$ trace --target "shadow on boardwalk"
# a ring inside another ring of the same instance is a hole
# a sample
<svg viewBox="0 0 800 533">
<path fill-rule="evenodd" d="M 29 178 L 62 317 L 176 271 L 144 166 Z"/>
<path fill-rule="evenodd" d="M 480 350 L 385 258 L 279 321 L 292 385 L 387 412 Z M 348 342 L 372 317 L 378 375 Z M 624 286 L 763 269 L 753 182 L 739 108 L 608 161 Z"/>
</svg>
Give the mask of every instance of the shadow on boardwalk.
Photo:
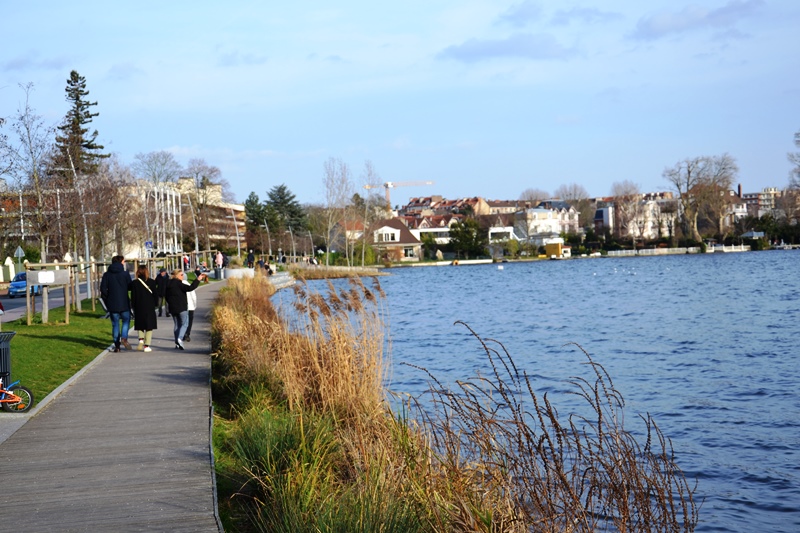
<svg viewBox="0 0 800 533">
<path fill-rule="evenodd" d="M 0 523 L 27 531 L 171 531 L 216 532 L 221 530 L 217 519 L 210 437 L 211 418 L 209 309 L 222 283 L 214 283 L 198 288 L 198 304 L 190 342 L 184 352 L 174 349 L 172 318 L 159 318 L 159 329 L 155 330 L 151 353 L 128 351 L 101 354 L 90 366 L 36 407 L 30 415 L 0 414 L 0 479 L 6 487 L 0 496 Z M 135 347 L 136 332 L 132 330 L 129 338 Z"/>
</svg>

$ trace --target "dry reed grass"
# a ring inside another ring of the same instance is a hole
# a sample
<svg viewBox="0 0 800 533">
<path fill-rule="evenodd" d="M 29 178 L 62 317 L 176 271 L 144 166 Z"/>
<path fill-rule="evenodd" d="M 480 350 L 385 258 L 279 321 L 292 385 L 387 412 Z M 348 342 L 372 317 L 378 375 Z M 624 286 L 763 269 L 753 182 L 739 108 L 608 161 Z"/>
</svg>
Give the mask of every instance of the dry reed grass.
<svg viewBox="0 0 800 533">
<path fill-rule="evenodd" d="M 571 377 L 572 392 L 586 404 L 586 415 L 572 414 L 563 419 L 546 395 L 537 395 L 530 377 L 516 368 L 513 360 L 500 342 L 481 338 L 463 322 L 480 344 L 492 366 L 492 375 L 459 382 L 453 390 L 445 387 L 425 369 L 432 381 L 430 392 L 433 409 L 418 409 L 426 434 L 431 440 L 431 458 L 424 493 L 451 504 L 430 509 L 443 509 L 449 516 L 437 518 L 437 523 L 447 523 L 451 531 L 543 531 L 547 532 L 642 531 L 694 531 L 699 513 L 693 499 L 694 490 L 674 461 L 672 446 L 649 415 L 642 418 L 646 429 L 646 443 L 640 444 L 623 426 L 623 398 L 602 366 L 583 351 L 591 377 Z"/>
<path fill-rule="evenodd" d="M 310 292 L 306 283 L 296 283 L 293 288 L 297 297 L 294 312 L 279 316 L 269 298 L 274 291 L 265 276 L 250 278 L 232 279 L 214 308 L 213 321 L 218 340 L 217 349 L 226 370 L 226 378 L 229 382 L 276 381 L 282 385 L 281 397 L 291 409 L 306 409 L 330 413 L 346 419 L 361 418 L 366 414 L 381 412 L 384 398 L 383 383 L 385 365 L 383 359 L 383 328 L 381 324 L 378 297 L 383 293 L 376 279 L 371 290 L 360 278 L 349 277 L 348 288 L 338 291 L 329 281 L 327 296 Z"/>
<path fill-rule="evenodd" d="M 323 531 L 333 521 L 342 530 L 371 530 L 364 524 L 383 523 L 382 530 L 449 532 L 693 531 L 698 519 L 692 489 L 674 461 L 671 444 L 649 416 L 645 417 L 646 443 L 640 444 L 623 427 L 623 399 L 604 369 L 585 354 L 590 378 L 572 377 L 573 392 L 586 403 L 588 414 L 561 418 L 546 394 L 539 398 L 528 375 L 519 371 L 501 343 L 475 335 L 492 366 L 493 375 L 460 382 L 451 391 L 432 376 L 428 408 L 410 402 L 402 413 L 393 413 L 385 401 L 384 377 L 388 365 L 384 355 L 383 292 L 376 278 L 369 289 L 359 278 L 350 278 L 347 288 L 337 290 L 329 281 L 325 294 L 313 293 L 304 282 L 295 285 L 296 303 L 292 313 L 273 309 L 267 280 L 258 278 L 230 280 L 213 312 L 219 359 L 228 386 L 268 386 L 272 398 L 255 409 L 274 409 L 284 405 L 301 434 L 291 438 L 302 443 L 321 418 L 329 421 L 336 445 L 323 440 L 334 464 L 317 463 L 316 452 L 304 452 L 303 460 L 260 459 L 258 449 L 275 449 L 277 445 L 259 444 L 271 430 L 252 425 L 253 407 L 242 419 L 252 427 L 234 434 L 240 452 L 246 442 L 258 443 L 237 457 L 250 477 L 249 486 L 260 489 L 247 500 L 262 512 L 252 511 L 256 523 L 268 523 L 279 516 L 284 526 L 268 530 L 297 531 L 297 522 L 285 515 L 297 512 L 306 521 L 316 507 Z M 300 490 L 288 491 L 284 485 L 290 480 L 311 480 Z M 267 470 L 256 467 L 266 462 L 295 465 Z M 331 501 L 346 502 L 347 512 L 332 510 Z M 311 451 L 313 442 L 299 447 Z M 310 460 L 319 466 L 308 470 Z M 324 472 L 324 484 L 316 478 Z"/>
</svg>

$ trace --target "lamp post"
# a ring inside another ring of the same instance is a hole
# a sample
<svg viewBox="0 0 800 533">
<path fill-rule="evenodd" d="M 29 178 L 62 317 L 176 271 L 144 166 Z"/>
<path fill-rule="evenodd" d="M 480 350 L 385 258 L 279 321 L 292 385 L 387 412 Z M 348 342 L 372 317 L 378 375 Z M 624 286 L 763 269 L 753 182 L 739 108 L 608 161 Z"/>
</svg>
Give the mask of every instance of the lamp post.
<svg viewBox="0 0 800 533">
<path fill-rule="evenodd" d="M 90 252 L 89 248 L 88 231 L 88 225 L 86 217 L 86 210 L 84 205 L 82 191 L 71 155 L 68 150 L 67 152 L 72 172 L 75 179 L 75 187 L 78 193 L 79 200 L 84 229 L 85 259 L 86 265 L 90 268 L 89 263 L 90 259 L 89 256 Z M 92 298 L 92 288 L 87 271 L 87 297 L 90 301 Z M 77 304 L 80 311 L 80 300 L 79 298 Z"/>
<path fill-rule="evenodd" d="M 268 253 L 268 258 L 272 258 L 271 237 L 267 221 L 265 218 L 264 223 L 264 228 L 266 229 L 268 237 L 268 248 L 269 246 Z"/>
<path fill-rule="evenodd" d="M 293 259 L 296 263 L 297 261 L 295 243 L 291 226 L 290 225 L 289 229 L 292 246 Z"/>
<path fill-rule="evenodd" d="M 194 231 L 195 237 L 195 251 L 196 257 L 199 256 L 199 237 L 198 233 L 195 213 L 193 207 L 191 200 L 191 198 L 188 194 L 186 197 L 188 203 L 183 205 L 188 205 L 191 212 Z"/>
<path fill-rule="evenodd" d="M 240 258 L 241 256 L 241 249 L 239 232 L 238 227 L 238 222 L 237 222 L 233 208 L 230 208 L 231 214 L 231 218 L 233 222 L 236 234 L 237 244 L 237 254 Z"/>
</svg>

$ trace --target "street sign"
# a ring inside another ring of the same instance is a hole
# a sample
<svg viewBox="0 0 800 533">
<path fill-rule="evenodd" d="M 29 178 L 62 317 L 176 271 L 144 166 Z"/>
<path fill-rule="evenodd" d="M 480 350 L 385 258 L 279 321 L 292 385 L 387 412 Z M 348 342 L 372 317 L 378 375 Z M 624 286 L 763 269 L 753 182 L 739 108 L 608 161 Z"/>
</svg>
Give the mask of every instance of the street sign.
<svg viewBox="0 0 800 533">
<path fill-rule="evenodd" d="M 145 249 L 149 251 L 153 249 L 153 245 L 152 241 L 145 241 Z"/>
<path fill-rule="evenodd" d="M 25 257 L 25 253 L 21 246 L 18 246 L 14 254 L 15 257 L 19 259 Z"/>
</svg>

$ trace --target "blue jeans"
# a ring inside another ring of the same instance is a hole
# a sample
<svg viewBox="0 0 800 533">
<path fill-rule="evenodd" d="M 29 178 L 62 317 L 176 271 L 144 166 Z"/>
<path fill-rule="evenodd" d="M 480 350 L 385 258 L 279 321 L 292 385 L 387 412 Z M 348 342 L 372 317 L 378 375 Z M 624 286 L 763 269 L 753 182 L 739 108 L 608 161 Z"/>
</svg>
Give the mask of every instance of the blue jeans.
<svg viewBox="0 0 800 533">
<path fill-rule="evenodd" d="M 188 310 L 182 312 L 178 314 L 172 314 L 174 325 L 175 344 L 180 344 L 179 340 L 183 338 L 188 327 L 188 318 L 189 314 Z"/>
<path fill-rule="evenodd" d="M 116 347 L 120 347 L 120 339 L 123 338 L 127 339 L 130 325 L 131 315 L 130 311 L 124 311 L 120 312 L 111 312 L 110 316 L 112 323 L 112 335 L 114 343 Z M 120 321 L 121 323 L 121 329 L 120 326 Z"/>
</svg>

